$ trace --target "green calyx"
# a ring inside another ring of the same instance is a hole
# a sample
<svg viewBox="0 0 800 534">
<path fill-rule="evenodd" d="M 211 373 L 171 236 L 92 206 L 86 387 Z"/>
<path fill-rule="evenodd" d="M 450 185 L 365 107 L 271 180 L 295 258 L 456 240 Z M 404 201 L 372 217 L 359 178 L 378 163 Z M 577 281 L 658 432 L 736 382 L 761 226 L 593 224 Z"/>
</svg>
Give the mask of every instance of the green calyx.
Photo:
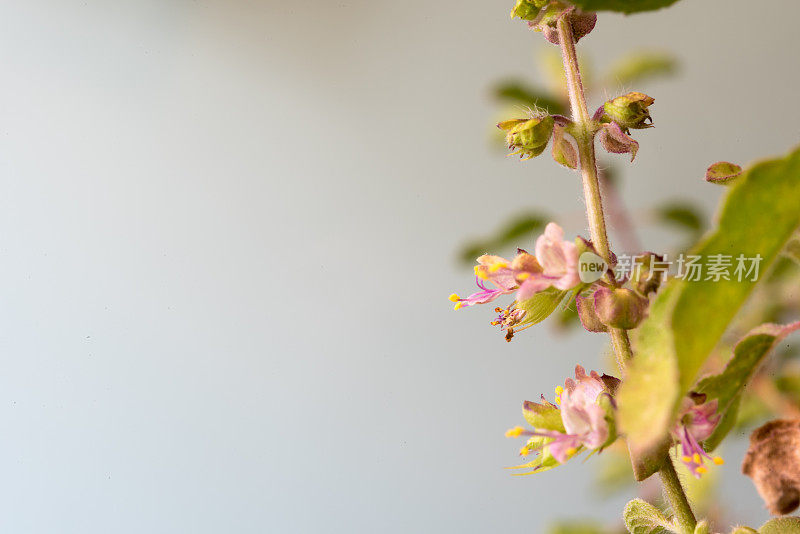
<svg viewBox="0 0 800 534">
<path fill-rule="evenodd" d="M 624 129 L 640 129 L 652 127 L 652 120 L 648 108 L 654 103 L 654 99 L 645 94 L 637 92 L 633 92 L 617 97 L 605 103 L 603 107 L 604 113 L 603 118 L 608 121 L 613 121 L 617 123 Z"/>
<path fill-rule="evenodd" d="M 498 127 L 506 132 L 506 138 L 509 148 L 513 150 L 512 154 L 519 154 L 522 159 L 529 159 L 539 155 L 544 151 L 549 141 L 553 131 L 554 124 L 554 120 L 552 116 L 546 116 L 527 119 L 516 119 L 502 122 L 498 124 Z"/>
</svg>

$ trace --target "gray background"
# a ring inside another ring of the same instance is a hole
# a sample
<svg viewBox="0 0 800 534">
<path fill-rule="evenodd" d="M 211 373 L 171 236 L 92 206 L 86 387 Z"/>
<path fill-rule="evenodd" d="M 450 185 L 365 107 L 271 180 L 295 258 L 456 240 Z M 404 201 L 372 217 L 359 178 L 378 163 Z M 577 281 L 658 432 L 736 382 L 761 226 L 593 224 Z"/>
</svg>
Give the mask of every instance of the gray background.
<svg viewBox="0 0 800 534">
<path fill-rule="evenodd" d="M 509 213 L 540 205 L 560 214 L 568 234 L 585 233 L 578 178 L 544 159 L 522 164 L 491 149 L 487 134 L 497 109 L 486 96 L 490 81 L 509 74 L 536 79 L 535 55 L 546 43 L 508 16 L 511 2 L 349 1 L 345 2 L 167 1 L 4 1 L 0 6 L 0 254 L 3 276 L 0 315 L 0 532 L 540 532 L 552 518 L 570 516 L 618 517 L 626 496 L 601 501 L 591 482 L 592 466 L 578 462 L 537 477 L 509 477 L 519 444 L 504 439 L 503 430 L 520 422 L 520 402 L 551 391 L 578 364 L 598 368 L 605 342 L 585 332 L 557 339 L 547 327 L 529 331 L 509 345 L 488 324 L 490 308 L 453 313 L 446 295 L 471 289 L 471 272 L 458 268 L 453 251 L 466 237 L 489 234 Z M 723 158 L 743 162 L 784 152 L 798 142 L 797 2 L 781 1 L 766 7 L 743 0 L 685 0 L 669 11 L 632 17 L 602 14 L 596 30 L 579 46 L 603 66 L 634 46 L 672 50 L 683 62 L 681 77 L 648 85 L 657 128 L 636 134 L 643 147 L 625 182 L 624 196 L 638 214 L 655 200 L 680 195 L 712 207 L 721 192 L 700 179 L 707 164 Z M 742 446 L 733 446 L 723 471 L 736 518 L 758 524 L 767 516 L 748 481 L 738 474 Z M 674 245 L 675 235 L 647 231 L 648 249 Z"/>
</svg>

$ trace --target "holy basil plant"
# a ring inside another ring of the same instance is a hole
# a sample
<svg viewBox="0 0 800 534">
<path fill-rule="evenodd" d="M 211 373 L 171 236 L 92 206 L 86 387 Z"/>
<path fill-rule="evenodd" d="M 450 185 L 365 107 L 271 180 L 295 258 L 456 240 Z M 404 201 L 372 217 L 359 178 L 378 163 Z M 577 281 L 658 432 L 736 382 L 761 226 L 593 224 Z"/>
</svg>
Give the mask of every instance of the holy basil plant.
<svg viewBox="0 0 800 534">
<path fill-rule="evenodd" d="M 721 162 L 703 165 L 709 192 L 725 191 L 715 226 L 686 250 L 647 250 L 634 245 L 629 249 L 612 247 L 605 224 L 608 215 L 629 244 L 637 221 L 613 194 L 613 179 L 597 165 L 598 151 L 632 162 L 640 153 L 654 120 L 655 98 L 640 91 L 625 92 L 589 106 L 575 44 L 597 26 L 597 11 L 639 12 L 668 7 L 676 0 L 518 0 L 510 12 L 560 50 L 564 94 L 510 81 L 496 90 L 497 96 L 528 108 L 496 124 L 511 154 L 526 162 L 546 155 L 580 177 L 589 234 L 575 237 L 537 211 L 509 223 L 497 236 L 472 244 L 466 251 L 476 257 L 474 292 L 449 295 L 456 311 L 491 304 L 495 309 L 490 321 L 508 342 L 560 310 L 563 317 L 570 310 L 586 331 L 607 336 L 617 367 L 608 373 L 586 370 L 580 364 L 551 397 L 522 403 L 525 425 L 512 426 L 505 435 L 523 440 L 514 474 L 541 474 L 580 456 L 585 458 L 626 455 L 632 478 L 639 482 L 657 473 L 669 507 L 641 499 L 630 500 L 622 515 L 627 531 L 636 534 L 709 534 L 713 532 L 800 532 L 800 518 L 780 517 L 758 528 L 718 524 L 720 514 L 703 518 L 710 510 L 707 484 L 704 497 L 691 502 L 683 480 L 707 481 L 726 464 L 716 451 L 732 429 L 774 418 L 754 431 L 743 467 L 774 515 L 788 515 L 800 504 L 800 365 L 793 363 L 791 336 L 800 326 L 800 150 L 756 164 L 743 171 L 737 163 Z M 635 55 L 612 71 L 629 83 L 674 67 L 663 55 Z M 682 224 L 697 239 L 706 225 L 692 205 L 661 200 L 655 220 Z M 594 523 L 559 522 L 557 532 L 605 532 Z M 515 253 L 502 255 L 493 247 L 517 246 Z M 530 232 L 542 233 L 526 243 Z"/>
</svg>

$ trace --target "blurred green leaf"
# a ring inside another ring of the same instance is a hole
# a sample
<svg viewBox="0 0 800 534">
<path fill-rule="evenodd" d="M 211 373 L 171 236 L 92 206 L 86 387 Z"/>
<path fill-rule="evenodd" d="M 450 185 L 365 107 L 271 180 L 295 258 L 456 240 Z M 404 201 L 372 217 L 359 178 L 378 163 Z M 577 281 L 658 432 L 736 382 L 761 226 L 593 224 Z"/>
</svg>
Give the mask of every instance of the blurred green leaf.
<svg viewBox="0 0 800 534">
<path fill-rule="evenodd" d="M 631 13 L 655 10 L 663 8 L 673 4 L 678 0 L 571 0 L 572 3 L 580 7 L 586 11 L 613 11 L 625 13 Z"/>
<path fill-rule="evenodd" d="M 632 499 L 626 506 L 623 513 L 623 518 L 628 531 L 632 534 L 664 534 L 672 532 L 676 532 L 675 528 L 661 512 L 653 505 L 641 499 Z"/>
<path fill-rule="evenodd" d="M 730 279 L 691 281 L 674 278 L 654 301 L 649 319 L 639 328 L 637 358 L 633 361 L 619 395 L 621 428 L 628 433 L 629 444 L 638 457 L 661 448 L 681 399 L 693 385 L 699 371 L 757 282 L 747 279 L 738 281 L 735 276 Z M 718 228 L 691 252 L 702 257 L 700 263 L 705 269 L 714 255 L 744 254 L 748 257 L 761 256 L 760 272 L 767 271 L 800 223 L 800 149 L 785 157 L 755 165 L 732 186 L 723 202 Z M 676 371 L 679 380 L 672 386 Z"/>
<path fill-rule="evenodd" d="M 757 534 L 759 533 L 755 530 L 745 526 L 737 526 L 739 527 L 734 527 L 734 528 L 731 533 L 732 534 Z"/>
<path fill-rule="evenodd" d="M 677 70 L 677 60 L 670 54 L 665 52 L 645 51 L 636 51 L 622 58 L 613 65 L 609 74 L 609 78 L 612 83 L 621 86 L 627 86 L 644 81 L 645 79 L 672 74 Z"/>
<path fill-rule="evenodd" d="M 775 345 L 781 341 L 788 334 L 800 328 L 800 322 L 787 325 L 763 325 L 752 330 L 737 343 L 733 356 L 722 373 L 705 378 L 698 383 L 696 391 L 706 394 L 708 400 L 718 399 L 718 413 L 726 414 L 737 399 L 760 365 Z M 722 440 L 735 422 L 735 415 L 733 421 L 727 421 L 725 425 L 720 424 L 709 439 L 705 443 L 707 450 L 713 450 Z"/>
<path fill-rule="evenodd" d="M 703 218 L 701 209 L 688 203 L 672 201 L 657 208 L 655 212 L 656 219 L 660 222 L 686 231 L 695 239 L 699 237 L 704 228 Z"/>
<path fill-rule="evenodd" d="M 623 383 L 617 396 L 619 404 L 618 417 L 621 431 L 629 435 L 628 442 L 636 480 L 644 480 L 658 470 L 671 442 L 661 436 L 662 432 L 671 422 L 671 411 L 678 392 L 678 371 L 673 349 L 672 330 L 664 327 L 679 295 L 676 287 L 667 285 L 651 304 L 650 315 L 635 332 L 637 355 L 629 364 L 628 377 Z M 653 434 L 654 427 L 659 434 Z"/>
<path fill-rule="evenodd" d="M 758 529 L 758 534 L 800 534 L 800 518 L 796 517 L 782 517 L 768 521 Z"/>
<path fill-rule="evenodd" d="M 459 257 L 463 263 L 470 264 L 474 263 L 477 257 L 490 252 L 497 252 L 507 245 L 521 246 L 533 246 L 533 240 L 527 245 L 524 241 L 533 234 L 543 229 L 550 219 L 545 215 L 538 213 L 528 213 L 514 217 L 501 226 L 494 236 L 481 240 L 476 240 L 468 243 L 462 247 L 459 253 Z"/>
<path fill-rule="evenodd" d="M 531 86 L 519 80 L 507 80 L 496 85 L 493 90 L 493 95 L 495 99 L 504 102 L 526 106 L 533 109 L 538 108 L 544 109 L 551 114 L 563 114 L 567 112 L 566 105 L 559 98 L 552 95 L 547 90 Z"/>
</svg>

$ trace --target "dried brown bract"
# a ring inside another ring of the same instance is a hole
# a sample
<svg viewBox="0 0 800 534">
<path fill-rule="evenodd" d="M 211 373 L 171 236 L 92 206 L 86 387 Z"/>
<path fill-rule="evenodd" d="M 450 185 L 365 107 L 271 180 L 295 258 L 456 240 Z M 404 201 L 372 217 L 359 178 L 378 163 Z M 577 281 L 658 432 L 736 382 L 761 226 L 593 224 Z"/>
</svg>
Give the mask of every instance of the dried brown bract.
<svg viewBox="0 0 800 534">
<path fill-rule="evenodd" d="M 775 515 L 782 515 L 792 512 L 800 505 L 800 420 L 773 420 L 755 430 L 750 436 L 750 446 L 743 461 L 742 468 L 743 473 L 752 478 L 755 485 L 770 512 Z"/>
</svg>

